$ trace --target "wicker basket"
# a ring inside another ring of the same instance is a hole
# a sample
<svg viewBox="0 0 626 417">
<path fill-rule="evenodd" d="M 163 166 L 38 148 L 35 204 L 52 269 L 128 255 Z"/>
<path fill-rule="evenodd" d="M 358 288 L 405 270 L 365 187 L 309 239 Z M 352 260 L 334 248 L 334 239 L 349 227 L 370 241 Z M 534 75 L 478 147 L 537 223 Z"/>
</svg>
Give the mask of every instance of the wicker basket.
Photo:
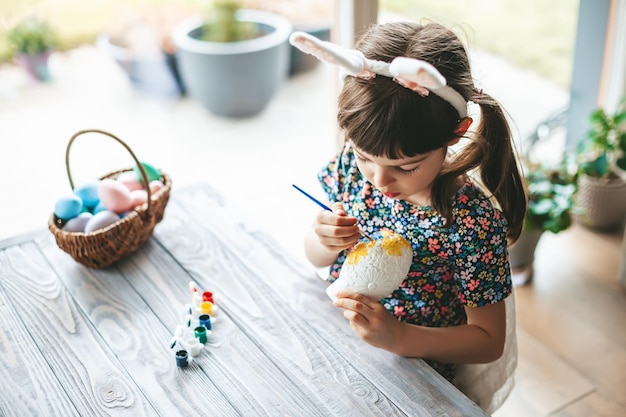
<svg viewBox="0 0 626 417">
<path fill-rule="evenodd" d="M 156 224 L 162 220 L 165 208 L 168 202 L 172 183 L 170 177 L 161 170 L 161 182 L 165 185 L 152 195 L 148 186 L 148 177 L 144 168 L 128 145 L 112 134 L 105 131 L 92 129 L 79 131 L 72 136 L 67 146 L 66 155 L 66 168 L 69 181 L 72 191 L 74 186 L 70 170 L 69 157 L 71 145 L 78 136 L 88 133 L 99 133 L 107 136 L 119 142 L 131 155 L 141 172 L 144 187 L 147 192 L 147 202 L 136 208 L 119 221 L 102 229 L 89 233 L 63 231 L 59 222 L 54 213 L 49 218 L 48 227 L 55 237 L 57 245 L 64 251 L 72 256 L 74 260 L 88 267 L 96 269 L 107 267 L 138 249 L 151 235 Z M 99 179 L 115 179 L 122 173 L 133 169 L 129 168 L 109 173 Z"/>
</svg>

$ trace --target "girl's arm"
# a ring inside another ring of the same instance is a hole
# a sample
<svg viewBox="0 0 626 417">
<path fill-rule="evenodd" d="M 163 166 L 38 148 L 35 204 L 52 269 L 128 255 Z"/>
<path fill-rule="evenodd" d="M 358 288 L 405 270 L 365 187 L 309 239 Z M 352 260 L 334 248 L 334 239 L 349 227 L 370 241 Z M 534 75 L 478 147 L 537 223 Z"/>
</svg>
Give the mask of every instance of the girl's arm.
<svg viewBox="0 0 626 417">
<path fill-rule="evenodd" d="M 324 267 L 330 265 L 336 260 L 339 253 L 344 250 L 349 248 L 360 239 L 360 236 L 356 218 L 347 215 L 341 203 L 336 202 L 331 206 L 332 212 L 327 210 L 320 211 L 316 217 L 315 221 L 305 237 L 305 254 L 308 260 L 316 267 Z"/>
<path fill-rule="evenodd" d="M 504 346 L 506 330 L 505 300 L 482 307 L 465 307 L 468 320 L 466 325 L 439 328 L 414 325 L 400 322 L 397 318 L 388 312 L 380 302 L 364 296 L 344 291 L 339 293 L 335 305 L 344 309 L 344 315 L 350 322 L 352 328 L 362 339 L 372 345 L 405 357 L 419 357 L 447 363 L 487 363 L 498 359 L 502 354 Z"/>
</svg>

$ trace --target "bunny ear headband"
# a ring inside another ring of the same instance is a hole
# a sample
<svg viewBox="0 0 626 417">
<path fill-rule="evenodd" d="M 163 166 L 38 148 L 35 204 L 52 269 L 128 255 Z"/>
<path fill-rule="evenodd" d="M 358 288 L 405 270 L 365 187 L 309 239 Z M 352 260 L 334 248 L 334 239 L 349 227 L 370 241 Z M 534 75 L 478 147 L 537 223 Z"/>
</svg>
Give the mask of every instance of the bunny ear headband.
<svg viewBox="0 0 626 417">
<path fill-rule="evenodd" d="M 340 46 L 317 38 L 305 32 L 293 32 L 289 39 L 291 44 L 305 53 L 310 54 L 323 61 L 338 65 L 349 75 L 355 76 L 364 79 L 370 79 L 378 75 L 389 77 L 403 86 L 423 96 L 428 96 L 429 91 L 450 103 L 457 111 L 461 119 L 467 117 L 467 102 L 457 91 L 446 85 L 446 80 L 436 68 L 427 62 L 417 59 L 405 57 L 395 57 L 391 63 L 368 59 L 358 50 L 344 48 Z"/>
</svg>

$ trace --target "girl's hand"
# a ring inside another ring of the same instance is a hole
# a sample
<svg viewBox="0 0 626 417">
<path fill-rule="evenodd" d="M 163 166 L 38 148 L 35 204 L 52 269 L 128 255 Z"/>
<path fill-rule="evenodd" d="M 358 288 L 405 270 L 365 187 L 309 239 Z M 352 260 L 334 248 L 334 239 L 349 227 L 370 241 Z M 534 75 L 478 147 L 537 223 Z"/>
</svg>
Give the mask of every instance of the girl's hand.
<svg viewBox="0 0 626 417">
<path fill-rule="evenodd" d="M 321 244 L 327 249 L 332 252 L 338 253 L 343 250 L 349 248 L 360 239 L 359 230 L 357 224 L 357 218 L 348 215 L 340 202 L 336 202 L 331 206 L 332 212 L 327 210 L 321 211 L 317 216 L 313 228 L 318 237 Z"/>
<path fill-rule="evenodd" d="M 344 315 L 350 322 L 350 326 L 361 339 L 373 346 L 384 349 L 393 353 L 395 348 L 401 345 L 402 338 L 403 334 L 404 324 L 399 321 L 378 301 L 366 296 L 343 290 L 337 294 L 334 306 L 344 309 Z"/>
</svg>

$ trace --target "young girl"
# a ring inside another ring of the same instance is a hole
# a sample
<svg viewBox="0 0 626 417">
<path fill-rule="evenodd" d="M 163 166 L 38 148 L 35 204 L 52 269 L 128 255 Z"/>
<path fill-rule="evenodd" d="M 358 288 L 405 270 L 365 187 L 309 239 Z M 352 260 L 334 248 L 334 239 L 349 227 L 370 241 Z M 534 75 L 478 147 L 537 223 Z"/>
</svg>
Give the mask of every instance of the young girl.
<svg viewBox="0 0 626 417">
<path fill-rule="evenodd" d="M 346 291 L 339 293 L 335 305 L 343 310 L 353 330 L 367 343 L 403 356 L 422 358 L 450 381 L 454 380 L 455 364 L 489 363 L 502 356 L 506 329 L 505 299 L 512 291 L 507 245 L 519 238 L 527 203 L 525 189 L 512 145 L 511 133 L 502 109 L 497 101 L 474 86 L 467 54 L 463 45 L 454 33 L 438 24 L 391 23 L 372 27 L 359 42 L 354 52 L 301 35 L 292 37 L 293 44 L 321 59 L 341 65 L 347 73 L 339 98 L 338 122 L 347 140 L 343 149 L 318 175 L 333 210 L 320 212 L 305 240 L 306 257 L 317 267 L 330 266 L 329 282 L 336 279 L 349 250 L 360 238 L 359 227 L 369 234 L 387 228 L 404 236 L 413 246 L 413 263 L 404 283 L 388 297 L 378 300 Z M 480 120 L 473 132 L 467 110 L 470 101 L 480 107 Z M 467 141 L 455 152 L 450 148 L 462 139 Z"/>
</svg>

